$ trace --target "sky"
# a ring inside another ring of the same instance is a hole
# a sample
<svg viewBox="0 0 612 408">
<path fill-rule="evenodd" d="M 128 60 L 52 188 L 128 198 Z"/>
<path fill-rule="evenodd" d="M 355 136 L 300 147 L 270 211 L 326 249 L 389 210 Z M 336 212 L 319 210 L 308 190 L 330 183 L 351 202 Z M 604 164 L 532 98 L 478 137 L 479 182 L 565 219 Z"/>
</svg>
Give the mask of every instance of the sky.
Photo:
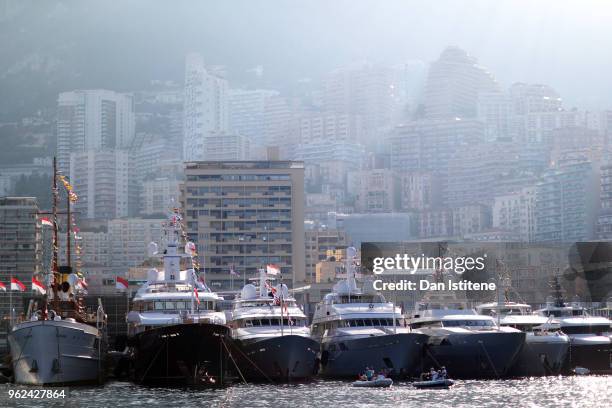
<svg viewBox="0 0 612 408">
<path fill-rule="evenodd" d="M 290 93 L 301 79 L 310 78 L 315 82 L 327 71 L 352 62 L 366 59 L 376 63 L 397 64 L 417 60 L 429 63 L 448 45 L 457 45 L 472 54 L 506 86 L 518 81 L 549 84 L 559 91 L 568 105 L 591 109 L 612 108 L 612 53 L 609 46 L 612 35 L 612 1 L 602 0 L 573 1 L 569 0 L 446 0 L 424 1 L 396 0 L 228 0 L 212 1 L 190 0 L 124 0 L 115 2 L 82 0 L 52 0 L 44 2 L 0 0 L 0 93 L 16 93 L 33 82 L 24 68 L 34 55 L 43 56 L 44 66 L 30 73 L 52 94 L 57 91 L 82 87 L 106 87 L 119 90 L 137 90 L 151 79 L 173 79 L 182 82 L 185 54 L 191 51 L 201 52 L 209 64 L 226 66 L 230 83 L 237 86 L 254 86 L 254 74 L 248 70 L 261 64 L 265 73 L 257 84 Z"/>
</svg>

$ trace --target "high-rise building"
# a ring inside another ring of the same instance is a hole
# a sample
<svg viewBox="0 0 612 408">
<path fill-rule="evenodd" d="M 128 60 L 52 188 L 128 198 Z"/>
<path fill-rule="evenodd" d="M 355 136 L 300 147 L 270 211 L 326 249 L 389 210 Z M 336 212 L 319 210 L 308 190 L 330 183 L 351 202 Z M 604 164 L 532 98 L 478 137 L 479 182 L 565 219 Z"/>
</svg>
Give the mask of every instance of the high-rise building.
<svg viewBox="0 0 612 408">
<path fill-rule="evenodd" d="M 586 111 L 584 114 L 584 126 L 592 130 L 596 130 L 598 134 L 604 137 L 605 142 L 606 146 L 612 146 L 612 110 L 606 110 L 602 111 Z"/>
<path fill-rule="evenodd" d="M 510 87 L 509 92 L 512 104 L 511 134 L 518 141 L 522 143 L 537 143 L 546 142 L 553 130 L 560 128 L 583 126 L 585 121 L 584 114 L 576 110 L 565 110 L 561 96 L 550 86 L 538 84 L 515 83 Z"/>
<path fill-rule="evenodd" d="M 491 207 L 483 204 L 474 204 L 470 205 L 460 206 L 452 209 L 453 229 L 453 234 L 456 236 L 463 236 L 484 231 L 491 228 Z"/>
<path fill-rule="evenodd" d="M 398 126 L 393 130 L 389 137 L 391 156 L 391 168 L 399 172 L 420 171 L 429 171 L 446 174 L 446 166 L 451 158 L 460 147 L 474 145 L 484 140 L 484 124 L 476 119 L 465 119 L 455 118 L 450 120 L 429 120 L 417 121 Z"/>
<path fill-rule="evenodd" d="M 419 216 L 418 235 L 421 238 L 429 238 L 434 237 L 439 238 L 444 237 L 448 238 L 452 237 L 454 232 L 453 227 L 453 215 L 451 210 L 447 208 L 435 208 L 433 209 L 428 209 L 420 212 Z"/>
<path fill-rule="evenodd" d="M 148 246 L 150 242 L 154 242 L 161 246 L 162 245 L 163 233 L 162 224 L 166 218 L 127 218 L 125 219 L 114 219 L 108 221 L 108 236 L 109 248 L 111 252 L 111 268 L 116 273 L 122 273 L 129 267 L 140 266 L 148 257 Z"/>
<path fill-rule="evenodd" d="M 492 208 L 492 224 L 493 228 L 505 231 L 517 232 L 521 242 L 533 242 L 535 238 L 535 189 L 532 185 L 521 189 L 517 192 L 496 196 Z"/>
<path fill-rule="evenodd" d="M 422 211 L 419 218 L 419 236 L 422 238 L 442 238 L 463 237 L 471 234 L 483 232 L 491 227 L 491 211 L 490 207 L 480 204 L 473 204 L 451 208 L 441 208 Z"/>
<path fill-rule="evenodd" d="M 146 180 L 142 183 L 141 204 L 141 215 L 165 214 L 171 208 L 178 206 L 180 195 L 179 185 L 181 181 L 173 177 L 160 177 L 154 179 Z"/>
<path fill-rule="evenodd" d="M 204 145 L 203 160 L 210 161 L 235 161 L 248 160 L 250 157 L 250 141 L 248 137 L 237 133 L 217 132 L 209 132 L 204 138 Z"/>
<path fill-rule="evenodd" d="M 130 146 L 134 137 L 135 122 L 133 97 L 128 94 L 122 94 L 107 90 L 77 90 L 69 92 L 59 93 L 57 120 L 57 148 L 58 168 L 67 174 L 70 166 L 69 162 L 71 153 L 89 150 L 112 149 L 122 149 Z"/>
<path fill-rule="evenodd" d="M 35 198 L 25 197 L 1 197 L 0 202 L 0 280 L 10 291 L 10 278 L 17 278 L 29 288 L 24 292 L 4 293 L 0 297 L 0 351 L 5 352 L 9 349 L 6 340 L 6 334 L 8 333 L 11 310 L 14 310 L 13 317 L 20 317 L 25 311 L 25 298 L 31 296 L 30 283 L 33 275 L 39 273 L 42 257 L 41 227 L 37 221 L 38 205 Z"/>
<path fill-rule="evenodd" d="M 329 189 L 339 189 L 346 192 L 347 180 L 347 176 L 349 172 L 359 170 L 364 162 L 365 154 L 365 150 L 363 146 L 357 143 L 346 141 L 327 141 L 322 139 L 318 139 L 310 142 L 301 144 L 296 147 L 293 159 L 303 161 L 305 166 L 306 187 L 308 192 L 320 192 L 325 191 L 329 192 Z"/>
<path fill-rule="evenodd" d="M 430 209 L 441 205 L 441 186 L 437 176 L 430 172 L 417 172 L 419 171 L 402 174 L 400 180 L 400 201 L 402 210 L 421 210 Z"/>
<path fill-rule="evenodd" d="M 231 132 L 247 136 L 255 146 L 266 146 L 266 137 L 264 115 L 267 103 L 270 98 L 279 95 L 278 91 L 262 89 L 247 90 L 243 89 L 230 89 L 228 93 L 229 107 L 229 126 Z"/>
<path fill-rule="evenodd" d="M 477 103 L 479 93 L 499 91 L 499 86 L 492 74 L 482 67 L 478 65 L 477 60 L 458 47 L 450 46 L 443 51 L 438 60 L 432 63 L 429 70 L 424 95 L 425 118 L 436 119 L 473 118 L 477 116 Z"/>
<path fill-rule="evenodd" d="M 550 86 L 541 84 L 514 83 L 510 88 L 509 92 L 512 102 L 514 115 L 526 115 L 530 113 L 555 112 L 561 111 L 563 107 L 562 97 Z"/>
<path fill-rule="evenodd" d="M 606 148 L 605 135 L 594 129 L 578 126 L 572 127 L 563 127 L 552 130 L 545 141 L 547 146 L 550 151 L 550 160 L 554 163 L 559 163 L 571 159 L 582 158 L 583 160 L 600 161 L 607 153 Z"/>
<path fill-rule="evenodd" d="M 600 207 L 599 216 L 597 222 L 597 239 L 612 240 L 612 163 L 608 161 L 602 164 L 600 170 Z"/>
<path fill-rule="evenodd" d="M 217 289 L 230 289 L 234 276 L 230 273 L 231 267 L 242 277 L 254 277 L 259 269 L 268 264 L 277 264 L 281 269 L 284 282 L 293 284 L 305 281 L 304 236 L 304 166 L 302 162 L 275 161 L 248 161 L 244 162 L 192 162 L 186 164 L 185 177 L 181 200 L 189 239 L 197 244 L 201 264 L 205 271 L 208 285 Z"/>
<path fill-rule="evenodd" d="M 181 170 L 178 172 L 182 175 L 182 170 L 181 149 L 170 139 L 152 135 L 147 135 L 143 140 L 143 144 L 130 152 L 131 159 L 133 162 L 135 180 L 140 183 L 144 180 L 163 176 L 168 177 L 179 175 L 171 169 Z M 167 173 L 169 169 L 172 174 Z"/>
<path fill-rule="evenodd" d="M 600 185 L 599 168 L 589 161 L 582 161 L 552 168 L 545 172 L 536 186 L 536 203 L 535 212 L 536 222 L 535 241 L 575 242 L 593 239 L 595 223 L 599 208 L 599 191 Z"/>
<path fill-rule="evenodd" d="M 389 67 L 378 66 L 368 63 L 363 63 L 341 68 L 329 73 L 324 79 L 324 86 L 322 100 L 323 112 L 330 113 L 355 115 L 361 117 L 363 126 L 363 139 L 357 141 L 362 143 L 375 141 L 376 136 L 384 129 L 391 128 L 395 105 L 394 70 Z"/>
<path fill-rule="evenodd" d="M 489 142 L 460 146 L 448 161 L 448 173 L 443 188 L 443 199 L 444 205 L 451 208 L 475 203 L 491 205 L 495 196 L 501 194 L 517 190 L 517 186 L 522 187 L 529 178 L 529 173 L 523 170 L 521 153 L 522 145 L 510 141 L 498 140 Z"/>
<path fill-rule="evenodd" d="M 355 203 L 355 212 L 366 213 L 394 212 L 400 209 L 400 179 L 397 173 L 392 170 L 386 169 L 373 169 L 371 170 L 362 170 L 350 174 L 349 192 L 356 198 Z"/>
<path fill-rule="evenodd" d="M 185 161 L 203 160 L 204 154 L 204 148 L 205 138 L 209 132 L 221 132 L 228 131 L 229 127 L 228 101 L 227 90 L 228 85 L 226 79 L 205 66 L 202 56 L 198 54 L 189 54 L 186 58 L 184 108 L 184 118 L 183 157 Z"/>
<path fill-rule="evenodd" d="M 513 132 L 517 135 L 517 140 L 522 143 L 539 143 L 544 142 L 549 139 L 552 131 L 561 128 L 571 128 L 583 126 L 584 121 L 583 116 L 580 112 L 572 110 L 573 111 L 560 110 L 562 111 L 540 112 L 534 112 L 523 115 L 515 116 L 513 124 L 514 128 Z"/>
<path fill-rule="evenodd" d="M 273 96 L 266 99 L 265 104 L 263 117 L 264 121 L 264 132 L 265 136 L 263 140 L 266 146 L 277 146 L 279 149 L 280 157 L 284 159 L 293 157 L 296 146 L 302 142 L 300 132 L 300 119 L 304 112 L 301 101 L 295 98 L 280 96 Z"/>
<path fill-rule="evenodd" d="M 300 122 L 300 138 L 303 143 L 317 140 L 332 141 L 344 141 L 353 142 L 363 140 L 363 135 L 364 131 L 361 117 L 356 115 L 344 114 L 322 113 L 311 113 L 303 116 Z"/>
<path fill-rule="evenodd" d="M 100 151 L 88 150 L 88 151 L 72 153 L 70 157 L 70 180 L 79 199 L 75 204 L 75 208 L 80 217 L 94 219 L 110 219 L 131 216 L 130 208 L 137 204 L 137 198 L 133 196 L 135 190 L 130 185 L 130 168 L 131 162 L 127 151 L 122 150 L 106 151 Z"/>
<path fill-rule="evenodd" d="M 477 105 L 477 118 L 485 124 L 485 140 L 490 141 L 501 139 L 514 137 L 512 100 L 509 95 L 500 91 L 495 92 L 482 92 L 478 94 Z"/>
</svg>

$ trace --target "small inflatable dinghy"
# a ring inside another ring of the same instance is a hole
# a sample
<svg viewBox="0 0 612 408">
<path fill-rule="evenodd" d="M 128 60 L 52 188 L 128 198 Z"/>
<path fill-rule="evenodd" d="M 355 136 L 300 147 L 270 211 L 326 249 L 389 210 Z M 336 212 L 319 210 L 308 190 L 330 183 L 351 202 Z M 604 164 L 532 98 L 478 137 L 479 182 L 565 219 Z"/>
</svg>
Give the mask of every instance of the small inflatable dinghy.
<svg viewBox="0 0 612 408">
<path fill-rule="evenodd" d="M 439 379 L 437 380 L 422 381 L 414 382 L 411 384 L 416 388 L 448 388 L 454 384 L 454 381 L 449 379 Z"/>
<path fill-rule="evenodd" d="M 374 379 L 369 381 L 367 380 L 364 381 L 360 380 L 353 382 L 352 386 L 355 387 L 389 387 L 393 384 L 393 380 L 390 378 L 383 378 L 381 379 Z"/>
</svg>

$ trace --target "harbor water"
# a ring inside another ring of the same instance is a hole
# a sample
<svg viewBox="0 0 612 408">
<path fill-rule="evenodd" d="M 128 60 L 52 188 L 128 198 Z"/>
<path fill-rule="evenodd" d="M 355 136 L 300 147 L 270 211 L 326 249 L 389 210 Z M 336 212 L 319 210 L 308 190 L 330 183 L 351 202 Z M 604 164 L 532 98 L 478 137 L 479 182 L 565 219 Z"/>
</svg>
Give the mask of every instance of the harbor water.
<svg viewBox="0 0 612 408">
<path fill-rule="evenodd" d="M 134 385 L 128 382 L 111 382 L 102 387 L 72 387 L 66 399 L 56 400 L 8 399 L 8 390 L 16 386 L 8 384 L 1 385 L 0 406 L 39 407 L 57 406 L 76 407 L 127 407 L 132 406 L 165 407 L 329 407 L 351 406 L 355 408 L 370 407 L 376 408 L 391 407 L 553 407 L 599 407 L 608 406 L 612 400 L 612 376 L 581 376 L 563 377 L 559 376 L 495 381 L 457 381 L 456 385 L 447 390 L 417 390 L 408 383 L 398 383 L 387 389 L 365 388 L 352 388 L 350 382 L 317 380 L 310 383 L 290 385 L 237 385 L 222 389 L 202 389 L 154 388 Z"/>
</svg>

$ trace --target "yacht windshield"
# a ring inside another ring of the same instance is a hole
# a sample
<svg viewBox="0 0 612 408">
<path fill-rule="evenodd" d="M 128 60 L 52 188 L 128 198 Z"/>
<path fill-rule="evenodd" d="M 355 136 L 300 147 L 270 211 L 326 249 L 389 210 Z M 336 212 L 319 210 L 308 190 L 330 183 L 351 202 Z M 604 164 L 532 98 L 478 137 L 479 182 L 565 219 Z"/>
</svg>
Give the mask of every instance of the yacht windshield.
<svg viewBox="0 0 612 408">
<path fill-rule="evenodd" d="M 493 327 L 495 322 L 488 320 L 447 320 L 443 322 L 443 326 L 446 327 Z"/>
<path fill-rule="evenodd" d="M 337 298 L 335 303 L 339 303 L 343 304 L 350 303 L 384 303 L 385 300 L 383 296 L 378 294 L 356 294 L 354 295 L 342 295 Z"/>
</svg>

